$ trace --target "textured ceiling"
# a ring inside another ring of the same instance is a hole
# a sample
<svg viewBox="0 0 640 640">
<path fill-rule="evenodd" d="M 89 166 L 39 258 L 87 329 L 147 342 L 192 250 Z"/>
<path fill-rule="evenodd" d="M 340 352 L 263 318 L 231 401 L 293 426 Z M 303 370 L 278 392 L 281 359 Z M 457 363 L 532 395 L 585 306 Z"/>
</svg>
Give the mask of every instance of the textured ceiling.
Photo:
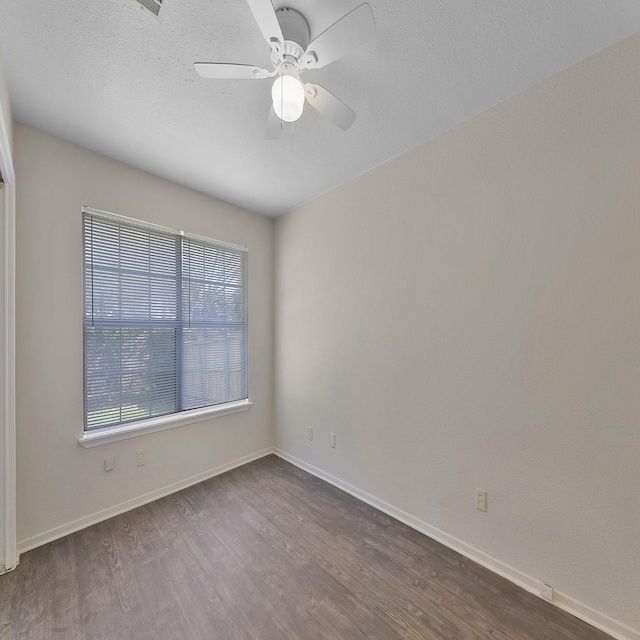
<svg viewBox="0 0 640 640">
<path fill-rule="evenodd" d="M 165 0 L 159 18 L 132 0 L 64 0 L 0 0 L 0 43 L 3 48 L 14 115 L 17 120 L 106 155 L 238 205 L 272 216 L 285 212 L 458 123 L 640 29 L 640 3 L 634 0 L 493 0 L 452 2 L 448 0 L 369 0 L 377 22 L 377 38 L 324 69 L 305 72 L 305 80 L 321 84 L 341 98 L 359 114 L 354 126 L 345 133 L 307 106 L 302 119 L 281 139 L 269 142 L 262 137 L 270 104 L 270 81 L 201 80 L 194 71 L 193 61 L 231 61 L 269 66 L 269 51 L 244 0 Z M 356 0 L 275 0 L 275 9 L 286 5 L 301 12 L 308 19 L 312 38 L 361 2 Z"/>
</svg>

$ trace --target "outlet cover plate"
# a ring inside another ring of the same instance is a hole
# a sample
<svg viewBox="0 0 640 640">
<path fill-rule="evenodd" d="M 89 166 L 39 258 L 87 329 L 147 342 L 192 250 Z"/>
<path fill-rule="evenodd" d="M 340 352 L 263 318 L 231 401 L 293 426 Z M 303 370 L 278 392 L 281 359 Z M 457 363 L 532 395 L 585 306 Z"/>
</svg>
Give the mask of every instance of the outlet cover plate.
<svg viewBox="0 0 640 640">
<path fill-rule="evenodd" d="M 487 510 L 487 493 L 485 490 L 477 488 L 476 491 L 476 508 L 481 511 L 486 512 Z"/>
<path fill-rule="evenodd" d="M 541 582 L 539 586 L 539 593 L 542 598 L 549 601 L 553 601 L 553 588 L 549 585 L 543 582 Z"/>
</svg>

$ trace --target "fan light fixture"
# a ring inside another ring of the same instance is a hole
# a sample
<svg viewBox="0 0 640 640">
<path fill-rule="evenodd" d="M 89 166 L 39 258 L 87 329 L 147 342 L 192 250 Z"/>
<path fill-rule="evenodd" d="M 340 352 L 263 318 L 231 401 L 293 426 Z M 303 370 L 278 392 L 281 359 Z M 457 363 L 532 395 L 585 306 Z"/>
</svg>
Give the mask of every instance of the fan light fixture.
<svg viewBox="0 0 640 640">
<path fill-rule="evenodd" d="M 284 75 L 277 78 L 274 83 L 272 89 L 272 97 L 274 110 L 279 119 L 286 122 L 293 122 L 299 119 L 303 112 L 305 97 L 304 87 L 296 77 L 289 75 Z"/>
<path fill-rule="evenodd" d="M 349 106 L 322 86 L 302 81 L 300 76 L 308 70 L 322 68 L 370 40 L 375 34 L 376 29 L 374 16 L 369 5 L 365 2 L 348 13 L 311 41 L 308 22 L 304 16 L 292 8 L 282 7 L 276 11 L 271 0 L 246 0 L 266 43 L 271 49 L 272 71 L 254 65 L 219 62 L 195 62 L 195 68 L 200 77 L 216 79 L 240 79 L 253 80 L 274 79 L 271 92 L 272 102 L 266 124 L 265 139 L 277 139 L 284 131 L 283 122 L 291 123 L 297 121 L 303 114 L 305 100 L 312 107 L 346 132 L 356 119 L 356 114 Z"/>
</svg>

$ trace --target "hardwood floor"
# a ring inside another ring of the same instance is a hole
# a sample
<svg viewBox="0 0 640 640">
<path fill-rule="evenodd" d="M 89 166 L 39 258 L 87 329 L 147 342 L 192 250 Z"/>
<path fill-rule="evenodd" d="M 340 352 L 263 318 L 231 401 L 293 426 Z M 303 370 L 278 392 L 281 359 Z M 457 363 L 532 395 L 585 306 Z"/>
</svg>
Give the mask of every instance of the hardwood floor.
<svg viewBox="0 0 640 640">
<path fill-rule="evenodd" d="M 194 640 L 605 640 L 609 637 L 419 533 L 272 455 L 24 554 L 16 571 L 0 576 L 0 637 L 4 640 L 123 640 L 127 639 Z"/>
</svg>

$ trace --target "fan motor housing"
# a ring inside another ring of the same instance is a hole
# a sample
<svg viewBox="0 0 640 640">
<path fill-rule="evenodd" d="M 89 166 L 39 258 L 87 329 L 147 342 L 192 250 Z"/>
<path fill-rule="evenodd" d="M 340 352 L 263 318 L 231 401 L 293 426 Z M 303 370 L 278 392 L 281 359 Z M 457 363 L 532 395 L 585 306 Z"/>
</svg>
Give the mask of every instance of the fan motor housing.
<svg viewBox="0 0 640 640">
<path fill-rule="evenodd" d="M 304 53 L 310 41 L 310 32 L 308 24 L 305 18 L 298 12 L 289 8 L 282 8 L 276 11 L 276 17 L 281 28 L 285 43 L 285 53 L 287 46 L 287 42 L 296 44 L 301 48 Z"/>
</svg>

